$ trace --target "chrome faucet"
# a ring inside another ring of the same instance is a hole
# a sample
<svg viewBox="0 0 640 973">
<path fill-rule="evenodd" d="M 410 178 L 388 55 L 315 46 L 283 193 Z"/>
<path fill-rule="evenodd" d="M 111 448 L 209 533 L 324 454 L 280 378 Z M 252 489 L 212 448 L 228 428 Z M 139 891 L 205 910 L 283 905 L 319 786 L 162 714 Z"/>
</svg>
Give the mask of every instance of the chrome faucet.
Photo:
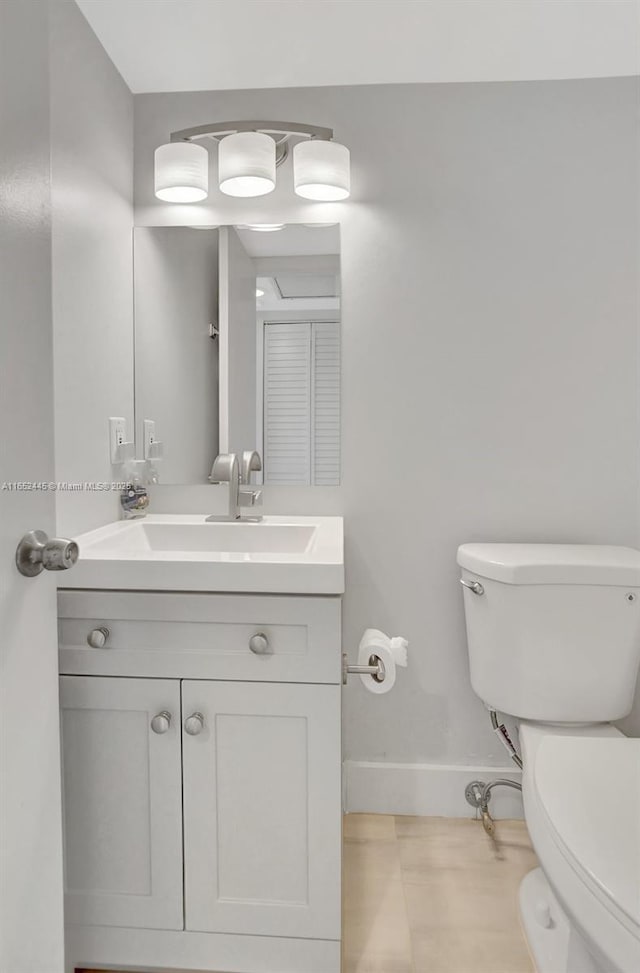
<svg viewBox="0 0 640 973">
<path fill-rule="evenodd" d="M 254 450 L 245 450 L 242 454 L 240 465 L 240 480 L 241 484 L 250 484 L 251 473 L 262 471 L 262 463 L 261 458 L 258 452 Z"/>
<path fill-rule="evenodd" d="M 262 464 L 259 454 L 255 451 L 245 451 L 242 455 L 242 465 L 239 464 L 237 455 L 233 453 L 219 454 L 214 460 L 209 478 L 212 484 L 228 483 L 228 506 L 227 513 L 222 515 L 212 515 L 206 518 L 206 522 L 221 522 L 245 520 L 257 521 L 262 520 L 261 516 L 241 518 L 241 507 L 253 507 L 261 504 L 262 490 L 242 489 L 241 485 L 249 484 L 251 472 L 262 470 Z"/>
<path fill-rule="evenodd" d="M 240 519 L 239 506 L 239 469 L 237 455 L 233 453 L 224 453 L 216 456 L 213 463 L 209 479 L 212 484 L 228 483 L 228 511 L 226 515 L 211 515 L 206 522 L 236 520 Z"/>
</svg>

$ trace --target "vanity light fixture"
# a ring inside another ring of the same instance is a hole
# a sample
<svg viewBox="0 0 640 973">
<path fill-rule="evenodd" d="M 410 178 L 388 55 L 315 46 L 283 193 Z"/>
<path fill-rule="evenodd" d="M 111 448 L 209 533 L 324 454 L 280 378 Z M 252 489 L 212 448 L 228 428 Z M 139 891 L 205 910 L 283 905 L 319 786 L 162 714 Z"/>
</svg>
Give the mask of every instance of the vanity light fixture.
<svg viewBox="0 0 640 973">
<path fill-rule="evenodd" d="M 181 141 L 161 145 L 155 151 L 155 196 L 166 202 L 186 203 L 198 202 L 208 198 L 208 153 L 203 146 L 191 142 Z"/>
<path fill-rule="evenodd" d="M 219 179 L 219 189 L 227 195 L 239 197 L 255 197 L 270 193 L 276 186 L 276 144 L 269 135 L 259 132 L 238 132 L 227 136 L 220 141 L 218 155 Z"/>
<path fill-rule="evenodd" d="M 155 192 L 157 197 L 167 202 L 198 202 L 208 196 L 208 154 L 200 140 L 211 140 L 218 145 L 219 188 L 224 194 L 239 197 L 253 197 L 269 194 L 276 186 L 276 169 L 287 158 L 291 139 L 298 139 L 293 149 L 294 189 L 297 195 L 310 200 L 337 201 L 346 199 L 350 193 L 350 154 L 348 148 L 334 141 L 332 129 L 306 124 L 290 122 L 235 121 L 202 125 L 172 133 L 170 142 L 157 148 L 155 154 Z M 278 225 L 253 225 L 252 229 L 280 229 Z"/>
<path fill-rule="evenodd" d="M 294 185 L 296 194 L 307 199 L 325 201 L 339 201 L 347 198 L 350 193 L 350 157 L 349 150 L 341 144 L 330 141 L 309 141 L 296 143 L 293 151 L 294 173 Z"/>
</svg>

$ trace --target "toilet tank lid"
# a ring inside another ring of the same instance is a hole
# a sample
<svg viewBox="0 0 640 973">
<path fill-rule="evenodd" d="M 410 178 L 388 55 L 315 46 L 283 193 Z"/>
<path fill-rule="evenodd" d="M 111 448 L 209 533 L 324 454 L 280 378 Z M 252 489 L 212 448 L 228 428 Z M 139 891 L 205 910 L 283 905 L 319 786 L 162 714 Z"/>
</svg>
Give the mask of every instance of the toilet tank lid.
<svg viewBox="0 0 640 973">
<path fill-rule="evenodd" d="M 584 584 L 640 587 L 640 551 L 625 547 L 594 545 L 527 544 L 517 543 L 469 543 L 458 547 L 457 563 L 467 570 L 485 578 L 509 584 Z"/>
</svg>

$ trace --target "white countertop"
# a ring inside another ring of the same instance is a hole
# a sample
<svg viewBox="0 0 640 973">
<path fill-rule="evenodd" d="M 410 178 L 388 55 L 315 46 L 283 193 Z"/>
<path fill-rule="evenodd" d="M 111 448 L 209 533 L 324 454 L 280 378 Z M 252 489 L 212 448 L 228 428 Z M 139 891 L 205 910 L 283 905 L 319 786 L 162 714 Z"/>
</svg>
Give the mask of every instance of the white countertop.
<svg viewBox="0 0 640 973">
<path fill-rule="evenodd" d="M 80 549 L 79 559 L 74 568 L 60 577 L 60 587 L 69 588 L 159 590 L 308 594 L 343 594 L 344 585 L 343 521 L 341 517 L 266 516 L 259 522 L 238 521 L 206 523 L 206 515 L 152 515 L 141 519 L 118 521 L 75 537 Z"/>
</svg>

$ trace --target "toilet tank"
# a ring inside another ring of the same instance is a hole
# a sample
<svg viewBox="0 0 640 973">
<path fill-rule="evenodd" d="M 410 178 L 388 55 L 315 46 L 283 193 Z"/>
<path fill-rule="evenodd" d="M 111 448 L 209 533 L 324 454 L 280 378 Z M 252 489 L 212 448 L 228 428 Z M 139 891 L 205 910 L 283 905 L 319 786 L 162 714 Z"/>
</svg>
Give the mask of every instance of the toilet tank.
<svg viewBox="0 0 640 973">
<path fill-rule="evenodd" d="M 471 680 L 474 691 L 490 707 L 523 719 L 554 722 L 595 722 L 619 719 L 631 710 L 640 659 L 640 553 L 634 549 L 608 546 L 532 544 L 475 544 L 464 544 L 457 550 L 462 579 L 478 588 L 463 586 Z"/>
</svg>

